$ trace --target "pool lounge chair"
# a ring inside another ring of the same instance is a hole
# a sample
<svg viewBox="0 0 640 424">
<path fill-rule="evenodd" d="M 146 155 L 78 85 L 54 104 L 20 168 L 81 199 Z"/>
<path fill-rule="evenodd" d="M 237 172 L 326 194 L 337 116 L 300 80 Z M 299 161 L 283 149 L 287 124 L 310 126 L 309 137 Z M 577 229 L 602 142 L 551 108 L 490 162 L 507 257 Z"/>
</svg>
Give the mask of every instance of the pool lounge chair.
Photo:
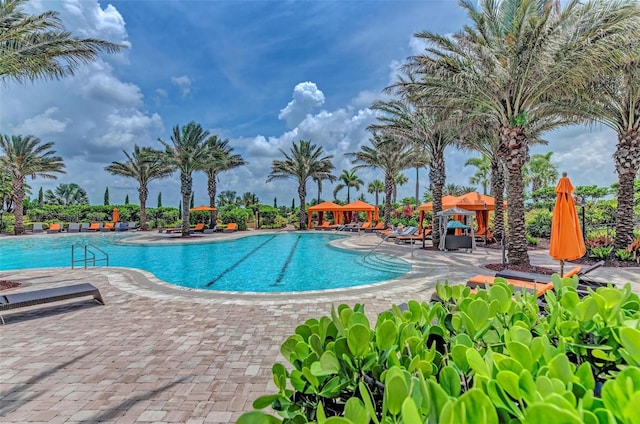
<svg viewBox="0 0 640 424">
<path fill-rule="evenodd" d="M 87 231 L 100 231 L 100 230 L 102 227 L 102 223 L 100 222 L 92 222 L 87 229 Z"/>
<path fill-rule="evenodd" d="M 34 223 L 33 226 L 32 232 L 35 233 L 43 233 L 43 227 L 42 223 Z"/>
<path fill-rule="evenodd" d="M 127 223 L 123 222 L 117 222 L 115 225 L 115 231 L 128 231 L 129 228 L 128 227 Z"/>
<path fill-rule="evenodd" d="M 68 233 L 76 233 L 80 232 L 80 224 L 78 223 L 69 223 L 67 230 Z"/>
<path fill-rule="evenodd" d="M 191 233 L 195 232 L 199 232 L 204 233 L 204 223 L 197 223 L 195 227 L 190 230 Z"/>
<path fill-rule="evenodd" d="M 381 231 L 385 230 L 385 223 L 382 221 L 381 221 L 377 223 L 376 226 L 366 229 L 365 228 L 365 232 L 369 233 Z"/>
<path fill-rule="evenodd" d="M 420 232 L 410 235 L 399 235 L 395 237 L 395 243 L 397 244 L 410 242 L 412 243 L 415 241 L 421 241 L 429 235 L 430 235 L 432 230 L 427 228 Z"/>
<path fill-rule="evenodd" d="M 0 296 L 0 312 L 13 309 L 30 306 L 65 300 L 73 298 L 92 296 L 94 300 L 104 305 L 105 303 L 100 291 L 94 286 L 88 283 L 82 283 L 69 286 L 45 289 L 1 295 Z M 5 324 L 4 316 L 0 315 L 1 323 Z"/>
<path fill-rule="evenodd" d="M 324 221 L 321 225 L 317 226 L 314 227 L 314 229 L 318 231 L 322 230 L 326 230 L 330 226 L 330 222 L 328 221 Z"/>
<path fill-rule="evenodd" d="M 111 222 L 106 222 L 100 229 L 101 232 L 114 231 L 115 227 L 115 223 Z"/>
<path fill-rule="evenodd" d="M 415 235 L 418 230 L 417 227 L 416 227 L 411 226 L 406 228 L 399 232 L 388 234 L 382 236 L 385 241 L 391 239 L 393 239 L 400 236 L 410 236 Z"/>
<path fill-rule="evenodd" d="M 47 233 L 60 233 L 62 230 L 62 224 L 56 223 L 51 223 L 47 231 Z"/>
<path fill-rule="evenodd" d="M 128 230 L 132 231 L 137 229 L 138 227 L 135 221 L 131 221 L 127 223 Z"/>
<path fill-rule="evenodd" d="M 366 221 L 368 222 L 364 222 L 361 226 L 356 229 L 351 230 L 353 231 L 357 231 L 359 233 L 362 231 L 366 232 L 366 230 L 371 228 L 372 224 L 370 221 Z"/>
<path fill-rule="evenodd" d="M 229 223 L 223 230 L 224 233 L 229 233 L 237 231 L 238 228 L 236 223 Z"/>
</svg>

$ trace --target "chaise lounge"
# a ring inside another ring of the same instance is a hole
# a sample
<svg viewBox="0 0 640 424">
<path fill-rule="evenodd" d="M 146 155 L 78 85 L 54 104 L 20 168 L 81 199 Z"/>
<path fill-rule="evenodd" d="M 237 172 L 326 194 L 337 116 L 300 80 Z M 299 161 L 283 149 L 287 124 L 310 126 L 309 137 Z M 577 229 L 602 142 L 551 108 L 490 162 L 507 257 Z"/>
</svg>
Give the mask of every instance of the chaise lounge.
<svg viewBox="0 0 640 424">
<path fill-rule="evenodd" d="M 229 233 L 237 231 L 238 228 L 236 223 L 229 223 L 223 230 L 224 233 Z"/>
<path fill-rule="evenodd" d="M 104 305 L 104 300 L 100 292 L 96 287 L 89 283 L 83 283 L 61 287 L 37 290 L 19 293 L 0 295 L 0 312 L 8 310 L 54 302 L 81 297 L 92 296 L 94 300 Z M 4 318 L 0 315 L 1 323 L 5 324 Z"/>
</svg>

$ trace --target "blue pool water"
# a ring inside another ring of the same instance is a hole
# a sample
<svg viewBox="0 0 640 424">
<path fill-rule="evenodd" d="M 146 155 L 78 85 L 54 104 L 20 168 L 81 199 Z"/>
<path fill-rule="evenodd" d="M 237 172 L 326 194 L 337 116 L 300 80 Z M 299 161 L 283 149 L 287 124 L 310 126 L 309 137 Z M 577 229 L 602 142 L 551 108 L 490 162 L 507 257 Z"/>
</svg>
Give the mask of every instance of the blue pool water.
<svg viewBox="0 0 640 424">
<path fill-rule="evenodd" d="M 105 251 L 109 256 L 109 265 L 142 269 L 152 273 L 161 280 L 185 287 L 216 290 L 258 292 L 278 292 L 319 290 L 349 287 L 392 279 L 410 271 L 410 265 L 400 259 L 378 254 L 369 255 L 364 261 L 364 253 L 334 248 L 328 243 L 341 235 L 318 233 L 284 233 L 258 235 L 234 240 L 205 243 L 181 243 L 177 240 L 168 245 L 145 245 L 121 243 L 122 239 L 132 235 L 108 234 L 97 234 L 33 237 L 9 237 L 0 239 L 0 270 L 52 267 L 71 267 L 71 247 L 75 242 L 82 245 L 90 243 Z"/>
</svg>

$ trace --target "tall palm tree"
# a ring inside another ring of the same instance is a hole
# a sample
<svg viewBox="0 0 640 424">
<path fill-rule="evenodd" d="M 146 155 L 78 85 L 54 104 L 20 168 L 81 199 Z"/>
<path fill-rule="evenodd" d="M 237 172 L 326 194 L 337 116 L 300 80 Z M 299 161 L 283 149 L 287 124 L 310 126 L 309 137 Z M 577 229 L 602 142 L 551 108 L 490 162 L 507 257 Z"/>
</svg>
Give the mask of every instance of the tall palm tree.
<svg viewBox="0 0 640 424">
<path fill-rule="evenodd" d="M 88 204 L 89 202 L 86 191 L 78 185 L 74 183 L 68 184 L 60 184 L 53 190 L 47 190 L 44 194 L 44 199 L 47 204 L 61 205 L 64 206 Z"/>
<path fill-rule="evenodd" d="M 624 63 L 618 66 L 613 72 L 599 75 L 589 84 L 580 99 L 581 109 L 587 111 L 585 115 L 588 120 L 603 123 L 615 131 L 617 135 L 617 144 L 614 156 L 615 169 L 618 176 L 618 192 L 617 197 L 618 205 L 616 213 L 616 231 L 613 252 L 627 247 L 634 239 L 633 231 L 634 181 L 640 168 L 640 62 L 637 49 L 636 57 L 626 57 Z"/>
<path fill-rule="evenodd" d="M 394 187 L 392 195 L 393 195 L 393 203 L 397 203 L 397 190 L 398 186 L 402 186 L 408 183 L 409 179 L 408 178 L 405 174 L 401 173 L 397 173 L 394 177 Z"/>
<path fill-rule="evenodd" d="M 361 178 L 357 176 L 355 170 L 348 171 L 344 169 L 342 173 L 338 178 L 342 183 L 337 184 L 333 193 L 335 199 L 337 195 L 337 193 L 346 187 L 347 189 L 347 203 L 350 203 L 350 188 L 352 187 L 359 191 L 360 187 L 364 182 Z"/>
<path fill-rule="evenodd" d="M 354 170 L 365 168 L 380 169 L 384 174 L 384 183 L 386 200 L 385 204 L 384 221 L 387 226 L 390 225 L 391 211 L 391 201 L 394 184 L 394 179 L 395 175 L 404 170 L 412 167 L 413 159 L 413 149 L 405 143 L 382 133 L 374 132 L 371 140 L 371 146 L 363 145 L 360 151 L 345 154 L 352 159 L 355 165 Z"/>
<path fill-rule="evenodd" d="M 192 121 L 181 128 L 177 124 L 173 129 L 173 133 L 170 139 L 170 143 L 162 140 L 158 139 L 165 149 L 161 155 L 166 165 L 171 167 L 180 171 L 182 219 L 182 237 L 189 237 L 190 220 L 189 208 L 192 192 L 193 183 L 192 174 L 195 171 L 203 170 L 209 158 L 210 152 L 206 142 L 209 132 L 204 130 L 201 125 Z"/>
<path fill-rule="evenodd" d="M 475 174 L 469 178 L 469 183 L 479 185 L 483 188 L 483 194 L 486 195 L 488 190 L 487 190 L 491 180 L 490 176 L 491 170 L 491 160 L 487 155 L 483 155 L 479 158 L 470 158 L 464 162 L 464 166 L 474 166 L 476 170 Z"/>
<path fill-rule="evenodd" d="M 301 230 L 306 229 L 307 223 L 306 216 L 306 184 L 311 179 L 327 179 L 333 181 L 337 178 L 330 172 L 335 168 L 331 161 L 334 155 L 325 155 L 323 148 L 311 143 L 311 141 L 300 140 L 298 143 L 293 143 L 290 153 L 280 150 L 284 156 L 284 160 L 274 160 L 272 164 L 272 169 L 266 181 L 267 183 L 277 179 L 293 179 L 297 181 L 298 185 L 298 194 L 300 202 L 299 225 Z"/>
<path fill-rule="evenodd" d="M 412 86 L 399 77 L 399 83 L 391 89 L 400 95 L 401 99 L 374 103 L 373 108 L 384 113 L 378 118 L 380 123 L 372 125 L 372 129 L 386 132 L 399 139 L 412 148 L 414 159 L 414 163 L 425 155 L 428 156 L 429 176 L 433 198 L 433 212 L 434 216 L 442 210 L 442 191 L 446 180 L 445 153 L 446 148 L 458 142 L 457 128 L 458 124 L 455 119 L 450 118 L 450 114 L 442 110 L 436 110 L 427 105 L 425 100 L 416 100 L 412 90 Z M 432 236 L 434 246 L 438 245 L 440 237 L 440 226 L 435 224 Z M 408 74 L 408 81 L 413 81 L 414 75 Z M 420 150 L 414 147 L 421 146 Z"/>
<path fill-rule="evenodd" d="M 229 190 L 225 190 L 220 193 L 218 197 L 218 206 L 235 205 L 239 205 L 241 202 L 241 198 L 237 196 L 237 192 Z"/>
<path fill-rule="evenodd" d="M 535 203 L 538 200 L 534 193 L 539 189 L 553 185 L 558 178 L 558 171 L 556 166 L 551 161 L 552 152 L 548 152 L 545 154 L 532 154 L 524 170 L 524 180 L 525 184 L 530 183 L 531 185 L 532 197 Z"/>
<path fill-rule="evenodd" d="M 204 167 L 204 171 L 207 176 L 207 188 L 210 202 L 209 207 L 216 208 L 215 202 L 217 191 L 217 183 L 220 173 L 245 165 L 246 163 L 240 154 L 233 154 L 233 148 L 229 144 L 229 140 L 220 140 L 217 135 L 213 135 L 206 140 L 209 151 L 209 157 L 206 162 Z M 212 210 L 210 218 L 211 222 L 211 226 L 215 225 L 217 218 L 217 210 Z"/>
<path fill-rule="evenodd" d="M 480 0 L 478 9 L 471 0 L 464 0 L 460 2 L 472 22 L 451 37 L 425 32 L 416 35 L 428 44 L 426 53 L 413 58 L 409 67 L 420 75 L 421 79 L 413 91 L 419 92 L 432 102 L 474 117 L 482 116 L 497 127 L 500 140 L 498 155 L 502 158 L 508 173 L 507 193 L 509 209 L 508 220 L 509 227 L 508 250 L 509 264 L 530 265 L 525 234 L 523 168 L 529 155 L 529 136 L 532 124 L 547 130 L 576 121 L 576 116 L 558 114 L 558 100 L 573 97 L 591 76 L 613 68 L 619 61 L 619 49 L 630 40 L 640 39 L 640 31 L 635 2 L 631 0 L 607 1 L 568 1 L 564 9 L 560 10 L 559 3 L 548 0 Z"/>
<path fill-rule="evenodd" d="M 379 193 L 383 191 L 384 191 L 385 187 L 384 182 L 381 181 L 377 179 L 374 179 L 368 186 L 368 192 L 374 194 L 375 194 L 375 206 L 378 207 L 379 205 Z"/>
<path fill-rule="evenodd" d="M 57 12 L 50 11 L 37 15 L 29 15 L 22 10 L 28 0 L 5 0 L 0 2 L 0 26 L 2 30 L 0 36 L 0 80 L 12 79 L 22 83 L 26 80 L 47 79 L 57 79 L 72 74 L 81 65 L 95 61 L 100 52 L 114 53 L 122 50 L 125 46 L 115 44 L 92 38 L 83 39 L 74 37 L 64 27 Z"/>
<path fill-rule="evenodd" d="M 148 230 L 147 224 L 146 203 L 148 197 L 148 184 L 152 181 L 170 176 L 175 170 L 172 166 L 167 164 L 160 152 L 151 148 L 147 147 L 140 148 L 138 145 L 134 145 L 134 149 L 131 154 L 125 151 L 123 151 L 127 159 L 125 162 L 113 162 L 104 169 L 112 174 L 135 179 L 138 183 L 138 190 L 140 206 L 140 230 Z"/>
<path fill-rule="evenodd" d="M 23 211 L 23 202 L 25 195 L 25 179 L 29 174 L 33 179 L 37 176 L 53 179 L 58 178 L 52 173 L 64 173 L 64 165 L 61 157 L 55 156 L 56 152 L 52 149 L 54 142 L 42 143 L 40 139 L 31 136 L 1 135 L 0 141 L 0 168 L 11 173 L 15 219 L 14 234 L 19 235 L 24 234 Z"/>
</svg>

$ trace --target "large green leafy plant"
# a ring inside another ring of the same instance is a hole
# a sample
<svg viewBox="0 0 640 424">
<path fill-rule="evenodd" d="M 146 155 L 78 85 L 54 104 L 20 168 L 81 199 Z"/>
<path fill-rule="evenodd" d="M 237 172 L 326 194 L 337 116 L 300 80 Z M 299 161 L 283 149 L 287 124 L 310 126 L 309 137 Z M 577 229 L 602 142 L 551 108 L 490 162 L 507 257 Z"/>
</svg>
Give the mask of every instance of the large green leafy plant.
<svg viewBox="0 0 640 424">
<path fill-rule="evenodd" d="M 545 310 L 541 313 L 537 299 L 526 293 L 515 292 L 513 287 L 498 279 L 493 286 L 473 293 L 469 286 L 438 284 L 437 291 L 442 303 L 409 301 L 403 311 L 396 306 L 379 315 L 373 329 L 362 305 L 341 305 L 333 309 L 331 315 L 306 321 L 282 344 L 281 353 L 291 366 L 289 371 L 283 364 L 274 364 L 273 374 L 278 393 L 262 396 L 253 403 L 256 410 L 240 416 L 239 423 L 422 423 L 640 423 L 640 411 L 633 406 L 640 398 L 640 301 L 627 284 L 621 291 L 610 286 L 580 293 L 576 279 L 553 277 L 555 291 L 547 293 Z M 269 406 L 281 418 L 259 411 Z"/>
</svg>

